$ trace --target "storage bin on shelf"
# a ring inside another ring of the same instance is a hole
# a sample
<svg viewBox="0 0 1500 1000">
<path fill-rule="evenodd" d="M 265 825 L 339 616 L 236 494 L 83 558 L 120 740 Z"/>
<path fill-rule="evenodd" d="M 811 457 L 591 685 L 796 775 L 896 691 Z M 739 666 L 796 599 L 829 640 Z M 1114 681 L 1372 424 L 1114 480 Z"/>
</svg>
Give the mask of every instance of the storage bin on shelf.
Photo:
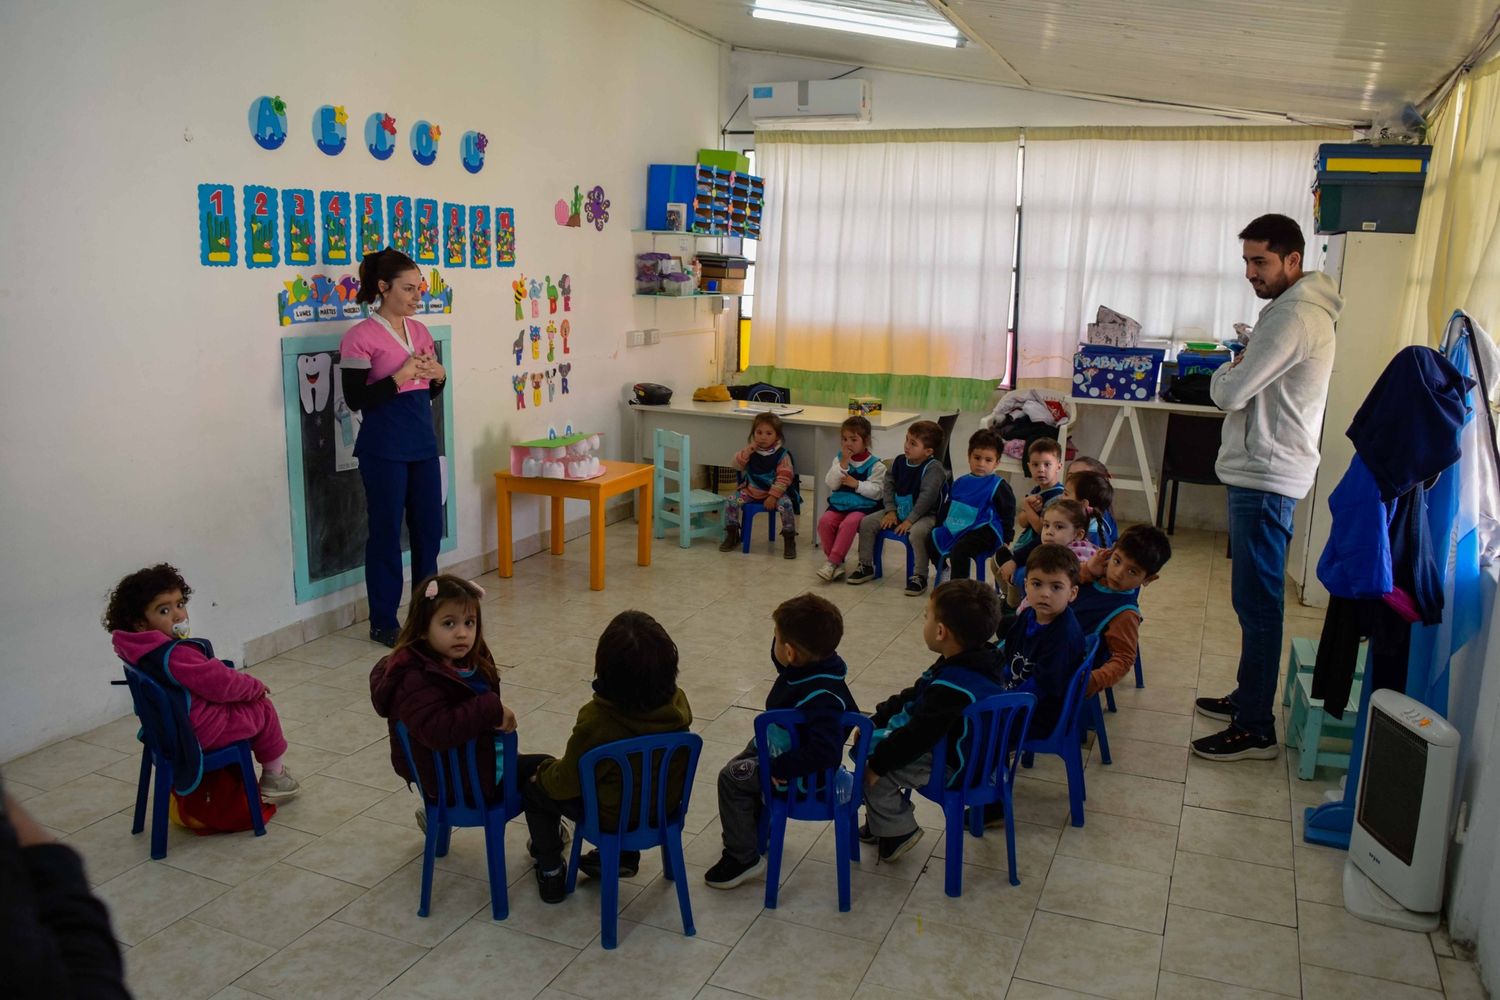
<svg viewBox="0 0 1500 1000">
<path fill-rule="evenodd" d="M 1165 350 L 1139 347 L 1118 348 L 1101 345 L 1083 344 L 1073 358 L 1073 376 L 1072 395 L 1076 397 L 1138 402 L 1151 400 L 1156 397 L 1161 366 L 1165 356 Z"/>
<path fill-rule="evenodd" d="M 689 206 L 689 211 L 697 195 L 697 165 L 652 164 L 648 168 L 648 184 L 645 228 L 652 230 L 667 230 L 671 228 L 666 217 L 668 204 L 679 203 Z"/>
<path fill-rule="evenodd" d="M 1204 351 L 1196 350 L 1183 350 L 1178 352 L 1176 377 L 1181 378 L 1191 375 L 1212 374 L 1220 367 L 1232 359 L 1232 354 L 1227 350 Z"/>
</svg>

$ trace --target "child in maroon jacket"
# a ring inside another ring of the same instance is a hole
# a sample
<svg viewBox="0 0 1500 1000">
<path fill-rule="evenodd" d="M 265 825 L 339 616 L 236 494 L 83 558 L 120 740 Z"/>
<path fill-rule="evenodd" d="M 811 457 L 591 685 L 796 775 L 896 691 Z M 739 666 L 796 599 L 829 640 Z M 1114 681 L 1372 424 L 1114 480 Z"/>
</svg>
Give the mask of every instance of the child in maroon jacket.
<svg viewBox="0 0 1500 1000">
<path fill-rule="evenodd" d="M 432 764 L 432 751 L 446 751 L 488 734 L 514 731 L 517 722 L 512 711 L 500 703 L 498 670 L 483 638 L 479 601 L 485 593 L 478 585 L 447 574 L 437 574 L 417 586 L 393 653 L 377 662 L 370 675 L 372 701 L 377 714 L 389 720 L 392 765 L 396 773 L 408 781 L 419 780 L 425 795 L 435 798 L 436 774 Z M 395 731 L 397 721 L 406 724 L 419 774 L 413 776 Z M 499 752 L 494 785 L 499 786 Z M 418 810 L 419 823 L 426 819 L 422 810 Z"/>
</svg>

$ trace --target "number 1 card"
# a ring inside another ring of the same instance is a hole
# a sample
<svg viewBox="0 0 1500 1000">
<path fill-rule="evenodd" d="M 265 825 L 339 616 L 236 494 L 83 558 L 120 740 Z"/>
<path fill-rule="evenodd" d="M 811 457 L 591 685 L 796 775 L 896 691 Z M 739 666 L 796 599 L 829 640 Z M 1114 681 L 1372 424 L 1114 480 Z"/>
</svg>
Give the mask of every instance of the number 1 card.
<svg viewBox="0 0 1500 1000">
<path fill-rule="evenodd" d="M 216 267 L 235 266 L 238 258 L 238 245 L 235 227 L 234 186 L 226 184 L 199 184 L 198 189 L 198 213 L 200 232 L 200 263 L 205 266 Z"/>
</svg>

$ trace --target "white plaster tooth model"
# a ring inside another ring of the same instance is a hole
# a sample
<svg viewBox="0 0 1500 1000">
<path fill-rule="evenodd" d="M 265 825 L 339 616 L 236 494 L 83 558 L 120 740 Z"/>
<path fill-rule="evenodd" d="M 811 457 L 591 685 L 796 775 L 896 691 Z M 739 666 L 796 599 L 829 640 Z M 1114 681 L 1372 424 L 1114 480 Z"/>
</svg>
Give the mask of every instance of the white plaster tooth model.
<svg viewBox="0 0 1500 1000">
<path fill-rule="evenodd" d="M 586 480 L 603 474 L 605 467 L 597 453 L 601 445 L 600 434 L 573 433 L 570 426 L 560 435 L 555 428 L 549 430 L 547 437 L 511 445 L 510 473 L 515 476 Z"/>
</svg>

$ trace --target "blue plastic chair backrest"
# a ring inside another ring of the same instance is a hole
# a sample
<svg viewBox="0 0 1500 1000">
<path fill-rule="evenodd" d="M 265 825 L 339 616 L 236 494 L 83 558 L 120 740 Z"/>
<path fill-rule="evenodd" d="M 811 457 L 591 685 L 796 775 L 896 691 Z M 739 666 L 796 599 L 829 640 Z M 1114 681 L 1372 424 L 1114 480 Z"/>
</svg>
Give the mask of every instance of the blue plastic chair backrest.
<svg viewBox="0 0 1500 1000">
<path fill-rule="evenodd" d="M 932 785 L 941 785 L 950 792 L 960 793 L 967 799 L 987 789 L 994 790 L 1001 784 L 1000 771 L 1006 772 L 1005 783 L 1013 780 L 1019 754 L 1012 752 L 1019 750 L 1027 732 L 1037 698 L 1029 692 L 1006 692 L 979 700 L 965 709 L 963 715 L 966 726 L 962 758 L 965 764 L 960 772 L 945 780 L 944 767 L 934 767 Z M 948 740 L 946 735 L 933 750 L 933 761 L 948 760 Z"/>
<path fill-rule="evenodd" d="M 494 739 L 500 739 L 503 756 L 503 774 L 501 780 L 501 797 L 505 803 L 514 803 L 519 793 L 516 783 L 517 738 L 515 732 L 486 735 L 441 752 L 418 744 L 424 752 L 430 754 L 438 787 L 430 790 L 423 788 L 413 749 L 411 736 L 404 722 L 397 721 L 394 728 L 414 782 L 425 801 L 435 801 L 441 811 L 454 813 L 458 816 L 483 813 L 492 802 L 486 801 L 486 789 L 494 787 L 492 775 L 495 764 Z"/>
<path fill-rule="evenodd" d="M 636 849 L 632 844 L 658 844 L 662 830 L 683 822 L 703 740 L 692 732 L 673 732 L 605 743 L 588 751 L 580 759 L 579 766 L 584 812 L 582 827 L 586 837 L 595 844 L 601 833 L 621 836 L 623 849 Z M 617 830 L 600 830 L 598 782 L 611 766 L 618 772 L 620 783 L 620 816 Z M 673 767 L 681 767 L 676 775 L 671 774 Z"/>
<path fill-rule="evenodd" d="M 145 746 L 153 752 L 169 760 L 175 759 L 178 734 L 175 717 L 166 691 L 149 676 L 131 665 L 122 661 L 126 679 L 132 698 L 135 713 L 142 724 L 141 738 Z"/>
<path fill-rule="evenodd" d="M 1086 693 L 1099 643 L 1099 636 L 1088 637 L 1083 659 L 1069 685 L 1055 729 L 1051 734 L 1034 734 L 1029 743 L 1039 744 L 1053 740 L 1072 740 L 1075 744 L 1079 737 L 1082 714 L 1087 702 Z"/>
<path fill-rule="evenodd" d="M 787 796 L 789 814 L 797 818 L 808 818 L 826 811 L 827 818 L 832 818 L 832 811 L 836 803 L 836 777 L 842 760 L 828 769 L 810 774 L 797 781 L 789 782 L 785 790 L 773 789 L 769 766 L 760 766 L 759 773 L 763 801 L 770 802 L 773 793 Z M 754 720 L 754 736 L 759 760 L 768 763 L 772 756 L 769 741 L 771 727 L 778 727 L 789 734 L 789 750 L 800 746 L 802 728 L 807 722 L 806 714 L 797 708 L 762 711 Z M 874 729 L 872 720 L 861 712 L 843 712 L 840 719 L 842 731 L 855 730 L 851 757 L 854 782 L 851 803 L 857 807 L 862 798 L 862 779 Z"/>
</svg>

